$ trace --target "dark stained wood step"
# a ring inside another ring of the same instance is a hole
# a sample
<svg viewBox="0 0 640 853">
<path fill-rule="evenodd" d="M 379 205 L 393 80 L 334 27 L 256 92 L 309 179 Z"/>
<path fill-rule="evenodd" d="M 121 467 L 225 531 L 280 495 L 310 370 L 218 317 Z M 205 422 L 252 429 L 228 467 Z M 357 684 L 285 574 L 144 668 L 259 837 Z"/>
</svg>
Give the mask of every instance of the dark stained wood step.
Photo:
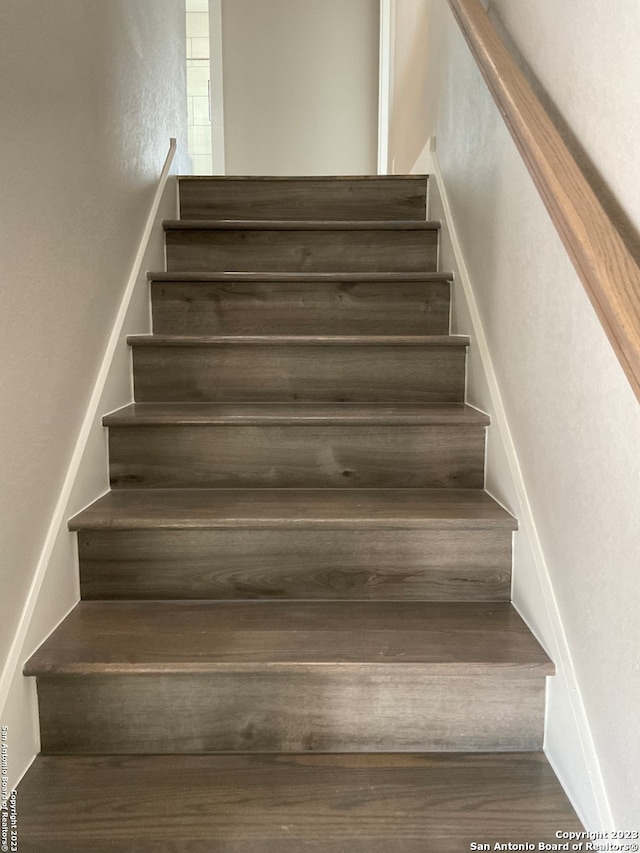
<svg viewBox="0 0 640 853">
<path fill-rule="evenodd" d="M 147 281 L 168 282 L 184 282 L 259 283 L 263 282 L 282 283 L 343 283 L 347 284 L 362 283 L 385 283 L 389 284 L 413 282 L 453 282 L 453 274 L 449 272 L 301 272 L 239 272 L 171 271 L 149 271 L 147 275 Z"/>
<path fill-rule="evenodd" d="M 392 223 L 376 222 L 247 222 L 179 220 L 165 223 L 167 269 L 181 271 L 326 272 L 364 272 L 372 270 L 383 272 L 434 272 L 437 267 L 438 224 L 425 222 Z"/>
<path fill-rule="evenodd" d="M 486 414 L 464 403 L 434 404 L 408 403 L 386 404 L 382 403 L 138 403 L 131 404 L 105 416 L 102 421 L 107 427 L 139 425 L 235 425 L 239 426 L 262 425 L 307 425 L 311 426 L 351 424 L 356 425 L 396 425 L 487 426 L 491 420 Z"/>
<path fill-rule="evenodd" d="M 452 404 L 441 408 L 424 406 L 421 420 L 417 404 L 410 407 L 414 420 L 402 421 L 402 407 L 384 406 L 378 414 L 375 405 L 329 404 L 323 413 L 319 404 L 298 404 L 303 411 L 297 413 L 295 404 L 266 404 L 268 419 L 260 422 L 260 404 L 248 404 L 248 420 L 243 419 L 242 404 L 225 406 L 226 420 L 219 404 L 139 404 L 105 421 L 110 426 L 109 441 L 111 484 L 114 488 L 274 487 L 403 488 L 482 488 L 484 484 L 484 419 Z M 342 418 L 341 405 L 351 412 Z M 400 413 L 394 420 L 393 409 Z"/>
<path fill-rule="evenodd" d="M 426 176 L 389 176 L 328 178 L 324 177 L 307 178 L 285 177 L 264 178 L 242 177 L 208 177 L 179 178 L 180 217 L 184 219 L 226 218 L 239 219 L 271 218 L 276 219 L 425 219 L 427 180 Z"/>
<path fill-rule="evenodd" d="M 544 711 L 544 678 L 554 672 L 552 663 L 508 603 L 347 602 L 81 602 L 27 663 L 24 674 L 37 676 L 43 752 L 98 753 L 254 751 L 371 751 L 508 750 L 541 748 Z"/>
<path fill-rule="evenodd" d="M 139 489 L 111 491 L 73 518 L 69 524 L 71 530 L 88 529 L 116 530 L 153 529 L 282 528 L 326 527 L 331 528 L 413 528 L 447 530 L 452 529 L 516 529 L 517 524 L 514 518 L 482 490 L 446 489 Z"/>
<path fill-rule="evenodd" d="M 510 603 L 316 601 L 182 602 L 81 602 L 25 664 L 25 673 L 30 676 L 151 673 L 211 673 L 230 670 L 256 670 L 266 663 L 271 671 L 309 665 L 329 671 L 335 667 L 368 664 L 396 666 L 419 664 L 422 673 L 463 676 L 495 673 L 495 669 L 527 674 L 554 675 L 554 666 Z"/>
<path fill-rule="evenodd" d="M 484 437 L 482 429 L 420 426 L 398 427 L 352 426 L 303 427 L 293 426 L 228 427 L 162 426 L 112 427 L 109 438 L 111 488 L 464 488 L 482 488 L 484 484 Z"/>
<path fill-rule="evenodd" d="M 130 335 L 127 339 L 129 345 L 143 347 L 189 347 L 212 346 L 257 346 L 330 347 L 334 346 L 363 347 L 466 347 L 469 343 L 469 337 L 461 335 L 323 335 L 189 335 L 185 336 L 169 335 Z"/>
<path fill-rule="evenodd" d="M 557 843 L 556 830 L 582 831 L 581 825 L 542 753 L 460 754 L 147 756 L 105 757 L 38 757 L 18 789 L 21 850 L 30 853 L 104 853 L 115 849 L 151 853 L 173 853 L 179 848 L 195 853 L 353 853 L 458 853 L 469 850 L 472 842 L 494 845 L 498 841 Z"/>
<path fill-rule="evenodd" d="M 469 529 L 397 528 L 247 528 L 184 529 L 81 529 L 78 534 L 82 599 L 245 599 L 493 601 L 509 601 L 511 588 L 511 530 L 507 528 Z"/>
<path fill-rule="evenodd" d="M 129 340 L 133 348 L 135 396 L 138 402 L 275 401 L 461 402 L 464 395 L 464 376 L 467 338 L 459 336 L 186 336 L 132 336 Z"/>
<path fill-rule="evenodd" d="M 111 492 L 72 520 L 71 527 L 78 530 L 82 594 L 84 598 L 118 598 L 235 599 L 242 598 L 506 600 L 510 595 L 511 537 L 516 521 L 480 490 L 429 491 L 341 490 L 128 490 Z"/>
<path fill-rule="evenodd" d="M 264 276 L 255 279 L 193 280 L 194 274 L 190 280 L 152 280 L 151 291 L 154 332 L 161 334 L 334 334 L 446 334 L 449 330 L 450 283 L 447 279 L 376 281 L 351 281 L 340 278 L 301 281 L 300 277 L 266 281 Z"/>
<path fill-rule="evenodd" d="M 400 221 L 372 220 L 368 221 L 350 220 L 281 220 L 265 219 L 237 220 L 224 218 L 222 219 L 194 220 L 183 219 L 163 220 L 164 232 L 185 231 L 270 231 L 274 232 L 287 231 L 317 232 L 321 231 L 338 232 L 344 231 L 391 232 L 437 232 L 442 225 L 439 221 L 414 220 L 410 221 Z"/>
<path fill-rule="evenodd" d="M 83 675 L 54 673 L 37 677 L 42 753 L 47 754 L 140 754 L 246 752 L 336 752 L 505 751 L 542 749 L 545 705 L 545 676 L 535 670 L 495 667 L 492 675 L 485 671 L 456 675 L 417 664 L 265 664 L 229 665 L 206 671 L 154 672 L 142 667 L 123 675 L 113 671 Z"/>
</svg>

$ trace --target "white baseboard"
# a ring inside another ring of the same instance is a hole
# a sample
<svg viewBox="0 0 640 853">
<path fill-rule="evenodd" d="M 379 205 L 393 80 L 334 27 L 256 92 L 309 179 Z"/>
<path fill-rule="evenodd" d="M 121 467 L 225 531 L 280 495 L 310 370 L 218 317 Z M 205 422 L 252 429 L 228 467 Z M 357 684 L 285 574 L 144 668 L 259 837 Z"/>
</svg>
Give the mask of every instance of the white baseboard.
<svg viewBox="0 0 640 853">
<path fill-rule="evenodd" d="M 504 405 L 482 322 L 435 147 L 435 140 L 429 140 L 411 172 L 423 173 L 428 165 L 432 177 L 429 218 L 442 220 L 440 252 L 444 269 L 454 272 L 453 332 L 471 335 L 467 381 L 467 401 L 491 414 L 487 450 L 487 490 L 519 519 L 519 531 L 514 540 L 514 572 L 513 603 L 556 663 L 557 675 L 548 681 L 545 753 L 586 828 L 592 831 L 613 829 L 613 817 L 568 643 Z"/>
<path fill-rule="evenodd" d="M 176 181 L 170 177 L 176 151 L 176 139 L 171 139 L 169 149 L 146 220 L 136 255 L 65 477 L 5 665 L 0 676 L 0 717 L 9 730 L 9 785 L 14 788 L 39 751 L 37 703 L 34 679 L 27 679 L 21 674 L 24 663 L 37 647 L 57 626 L 79 600 L 79 587 L 76 539 L 67 529 L 68 519 L 108 490 L 108 465 L 106 431 L 102 425 L 102 415 L 133 400 L 130 355 L 126 342 L 127 334 L 150 332 L 150 306 L 146 270 L 164 268 L 164 243 L 161 220 L 177 216 Z"/>
</svg>

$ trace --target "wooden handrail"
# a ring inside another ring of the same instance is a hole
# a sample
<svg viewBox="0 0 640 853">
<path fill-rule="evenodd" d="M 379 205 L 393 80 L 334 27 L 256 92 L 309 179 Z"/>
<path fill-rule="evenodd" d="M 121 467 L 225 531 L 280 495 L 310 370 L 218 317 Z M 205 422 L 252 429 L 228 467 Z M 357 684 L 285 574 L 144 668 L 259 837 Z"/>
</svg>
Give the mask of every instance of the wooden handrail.
<svg viewBox="0 0 640 853">
<path fill-rule="evenodd" d="M 615 226 L 601 204 L 529 83 L 502 41 L 479 0 L 447 0 L 485 80 L 529 171 L 636 395 L 640 401 L 640 269 Z"/>
</svg>

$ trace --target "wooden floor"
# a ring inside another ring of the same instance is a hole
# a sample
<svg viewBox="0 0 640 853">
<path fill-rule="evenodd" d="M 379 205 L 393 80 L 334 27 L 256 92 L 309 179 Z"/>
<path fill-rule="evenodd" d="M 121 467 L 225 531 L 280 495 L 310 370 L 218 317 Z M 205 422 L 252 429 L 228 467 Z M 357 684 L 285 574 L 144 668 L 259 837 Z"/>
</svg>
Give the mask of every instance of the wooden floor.
<svg viewBox="0 0 640 853">
<path fill-rule="evenodd" d="M 18 791 L 19 853 L 101 853 L 113 850 L 142 853 L 330 853 L 464 853 L 473 842 L 492 845 L 497 841 L 523 843 L 553 842 L 556 830 L 575 831 L 582 829 L 542 753 L 488 754 L 477 753 L 440 755 L 359 755 L 203 756 L 39 757 Z"/>
</svg>

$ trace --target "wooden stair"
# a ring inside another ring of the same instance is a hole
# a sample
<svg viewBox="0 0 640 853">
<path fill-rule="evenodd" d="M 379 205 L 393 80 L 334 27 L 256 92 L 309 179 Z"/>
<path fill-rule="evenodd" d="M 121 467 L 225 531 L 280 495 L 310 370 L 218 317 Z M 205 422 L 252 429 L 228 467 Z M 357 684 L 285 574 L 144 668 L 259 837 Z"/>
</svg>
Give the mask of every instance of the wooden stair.
<svg viewBox="0 0 640 853">
<path fill-rule="evenodd" d="M 110 853 L 115 850 L 148 853 L 424 853 L 458 853 L 470 850 L 473 842 L 495 848 L 495 842 L 530 844 L 537 850 L 540 842 L 559 844 L 554 832 L 582 829 L 542 753 L 321 754 L 274 755 L 68 756 L 41 756 L 20 788 L 20 814 L 29 815 L 21 833 L 26 853 Z"/>
<path fill-rule="evenodd" d="M 180 179 L 181 220 L 165 223 L 168 272 L 150 274 L 154 333 L 131 338 L 136 403 L 108 415 L 111 491 L 69 522 L 78 535 L 82 601 L 26 664 L 25 674 L 37 677 L 43 752 L 20 786 L 21 842 L 29 850 L 130 850 L 315 851 L 462 850 L 473 841 L 540 841 L 579 824 L 542 754 L 545 683 L 554 666 L 510 604 L 511 540 L 516 521 L 484 491 L 484 435 L 488 417 L 464 404 L 466 338 L 449 335 L 449 275 L 436 272 L 438 224 L 426 221 L 426 178 Z M 126 817 L 110 822 L 120 802 L 126 802 Z"/>
<path fill-rule="evenodd" d="M 435 272 L 437 261 L 438 223 L 421 220 L 412 221 L 316 220 L 225 220 L 181 220 L 165 222 L 167 271 L 206 271 L 211 270 L 277 272 L 360 272 L 378 268 L 404 272 Z"/>
<path fill-rule="evenodd" d="M 289 401 L 364 402 L 461 402 L 464 392 L 466 338 L 449 336 L 182 336 L 131 336 L 136 399 L 141 402 Z"/>
<path fill-rule="evenodd" d="M 155 274 L 151 283 L 154 334 L 303 335 L 345 335 L 361 329 L 372 335 L 439 335 L 448 333 L 450 276 L 439 273 L 174 273 Z"/>
<path fill-rule="evenodd" d="M 537 749 L 542 741 L 545 675 L 554 674 L 552 665 L 508 603 L 343 601 L 161 602 L 102 602 L 82 602 L 27 667 L 26 673 L 38 676 L 43 751 L 51 754 L 76 753 L 317 752 Z"/>
<path fill-rule="evenodd" d="M 438 600 L 507 601 L 510 595 L 511 541 L 514 520 L 481 490 L 275 489 L 199 490 L 125 489 L 111 492 L 71 522 L 78 531 L 83 599 L 281 599 Z"/>
<path fill-rule="evenodd" d="M 409 404 L 392 406 L 369 404 L 271 404 L 149 404 L 136 404 L 104 420 L 109 427 L 111 488 L 232 488 L 237 487 L 328 488 L 357 486 L 361 488 L 439 487 L 482 488 L 484 479 L 484 415 L 460 404 Z"/>
</svg>

